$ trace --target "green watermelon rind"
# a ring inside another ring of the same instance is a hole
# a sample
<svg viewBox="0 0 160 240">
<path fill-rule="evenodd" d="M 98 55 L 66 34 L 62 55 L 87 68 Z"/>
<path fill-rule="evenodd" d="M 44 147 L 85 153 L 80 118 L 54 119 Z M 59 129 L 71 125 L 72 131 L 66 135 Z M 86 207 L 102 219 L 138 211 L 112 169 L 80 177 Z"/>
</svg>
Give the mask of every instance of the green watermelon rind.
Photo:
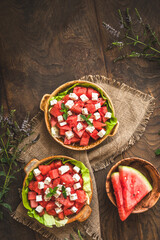
<svg viewBox="0 0 160 240">
<path fill-rule="evenodd" d="M 121 171 L 122 170 L 126 172 L 132 173 L 136 175 L 139 175 L 137 176 L 141 179 L 141 183 L 145 185 L 147 188 L 149 192 L 154 188 L 152 186 L 146 177 L 139 171 L 136 169 L 129 166 L 120 166 L 122 165 L 118 166 L 118 169 Z"/>
</svg>

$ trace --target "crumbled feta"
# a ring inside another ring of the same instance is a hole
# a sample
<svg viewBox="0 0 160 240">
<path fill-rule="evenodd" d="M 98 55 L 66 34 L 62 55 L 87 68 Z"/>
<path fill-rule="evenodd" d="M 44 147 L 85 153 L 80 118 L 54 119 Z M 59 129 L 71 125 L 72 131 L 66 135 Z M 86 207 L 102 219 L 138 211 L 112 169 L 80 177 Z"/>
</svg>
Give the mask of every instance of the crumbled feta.
<svg viewBox="0 0 160 240">
<path fill-rule="evenodd" d="M 50 201 L 51 199 L 51 197 L 47 197 L 47 195 L 44 195 L 44 200 L 46 201 Z"/>
<path fill-rule="evenodd" d="M 46 177 L 44 181 L 44 184 L 49 185 L 51 182 L 51 178 L 50 177 Z"/>
<path fill-rule="evenodd" d="M 85 130 L 90 133 L 92 133 L 95 129 L 95 127 L 93 126 L 87 126 Z"/>
<path fill-rule="evenodd" d="M 58 189 L 58 190 L 62 190 L 62 185 L 60 184 L 57 185 Z"/>
<path fill-rule="evenodd" d="M 81 118 L 80 114 L 78 115 L 77 116 L 77 121 L 83 121 L 85 120 Z"/>
<path fill-rule="evenodd" d="M 58 122 L 63 122 L 63 120 L 64 120 L 62 115 L 59 115 L 57 118 Z"/>
<path fill-rule="evenodd" d="M 58 170 L 61 175 L 62 175 L 70 170 L 69 166 L 65 165 L 60 167 L 59 166 Z"/>
<path fill-rule="evenodd" d="M 80 168 L 76 166 L 75 167 L 74 165 L 73 170 L 78 173 L 80 172 Z"/>
<path fill-rule="evenodd" d="M 88 115 L 88 109 L 86 108 L 82 108 L 82 114 L 84 115 Z"/>
<path fill-rule="evenodd" d="M 57 201 L 55 201 L 56 206 L 59 208 L 61 208 L 62 204 Z"/>
<path fill-rule="evenodd" d="M 38 187 L 39 189 L 43 189 L 44 187 L 44 182 L 38 182 Z"/>
<path fill-rule="evenodd" d="M 74 206 L 71 208 L 71 210 L 74 214 L 75 213 L 79 210 Z"/>
<path fill-rule="evenodd" d="M 52 136 L 57 137 L 59 137 L 59 131 L 57 127 L 53 126 L 51 129 L 51 132 Z"/>
<path fill-rule="evenodd" d="M 93 123 L 93 119 L 91 118 L 87 119 L 92 123 Z"/>
<path fill-rule="evenodd" d="M 36 202 L 38 202 L 42 201 L 42 195 L 37 195 L 36 198 Z"/>
<path fill-rule="evenodd" d="M 68 116 L 71 116 L 72 114 L 73 113 L 69 110 L 67 113 L 68 113 Z"/>
<path fill-rule="evenodd" d="M 74 101 L 72 100 L 68 100 L 65 104 L 66 107 L 70 109 L 73 107 L 74 103 Z"/>
<path fill-rule="evenodd" d="M 33 173 L 35 177 L 39 176 L 41 173 L 41 171 L 37 168 L 33 170 Z"/>
<path fill-rule="evenodd" d="M 78 96 L 74 93 L 70 93 L 69 96 L 69 98 L 75 101 L 76 100 L 78 100 Z"/>
<path fill-rule="evenodd" d="M 95 120 L 98 120 L 100 117 L 100 113 L 99 112 L 95 112 L 94 115 Z"/>
<path fill-rule="evenodd" d="M 60 126 L 64 126 L 67 125 L 67 122 L 60 122 L 60 124 L 59 122 Z"/>
<path fill-rule="evenodd" d="M 58 198 L 61 194 L 61 193 L 58 189 L 54 195 L 55 198 Z"/>
<path fill-rule="evenodd" d="M 111 118 L 112 114 L 111 112 L 108 112 L 105 114 L 105 118 Z"/>
<path fill-rule="evenodd" d="M 101 130 L 96 134 L 101 138 L 106 134 L 106 131 L 103 129 Z"/>
<path fill-rule="evenodd" d="M 100 108 L 101 108 L 101 104 L 99 103 L 95 104 L 95 106 L 96 110 Z"/>
<path fill-rule="evenodd" d="M 80 123 L 78 123 L 77 126 L 77 131 L 79 131 L 83 129 L 83 125 Z"/>
<path fill-rule="evenodd" d="M 60 208 L 55 208 L 56 213 L 58 214 L 62 212 L 63 210 Z"/>
<path fill-rule="evenodd" d="M 80 180 L 80 176 L 78 174 L 74 174 L 73 176 L 73 180 L 76 182 L 78 182 Z"/>
<path fill-rule="evenodd" d="M 39 213 L 41 213 L 42 212 L 44 208 L 40 205 L 36 207 L 35 210 Z"/>
<path fill-rule="evenodd" d="M 70 194 L 70 200 L 72 201 L 76 201 L 74 200 L 78 199 L 77 194 L 75 192 L 74 194 Z"/>
<path fill-rule="evenodd" d="M 50 191 L 48 187 L 45 191 L 46 196 L 48 193 L 50 193 Z"/>
<path fill-rule="evenodd" d="M 90 99 L 84 94 L 82 94 L 80 97 L 83 102 L 86 102 Z"/>
<path fill-rule="evenodd" d="M 55 99 L 54 99 L 50 101 L 50 105 L 52 106 L 56 104 L 57 104 L 57 100 Z"/>
<path fill-rule="evenodd" d="M 81 185 L 79 181 L 77 184 L 76 182 L 73 186 L 76 191 L 78 189 L 81 188 Z"/>
<path fill-rule="evenodd" d="M 69 140 L 74 137 L 74 133 L 71 131 L 66 131 L 65 134 L 66 138 Z"/>
<path fill-rule="evenodd" d="M 96 93 L 92 93 L 92 100 L 98 100 L 98 95 L 100 94 Z"/>
<path fill-rule="evenodd" d="M 71 192 L 71 188 L 69 187 L 67 187 L 66 190 L 66 195 L 69 196 Z"/>
</svg>

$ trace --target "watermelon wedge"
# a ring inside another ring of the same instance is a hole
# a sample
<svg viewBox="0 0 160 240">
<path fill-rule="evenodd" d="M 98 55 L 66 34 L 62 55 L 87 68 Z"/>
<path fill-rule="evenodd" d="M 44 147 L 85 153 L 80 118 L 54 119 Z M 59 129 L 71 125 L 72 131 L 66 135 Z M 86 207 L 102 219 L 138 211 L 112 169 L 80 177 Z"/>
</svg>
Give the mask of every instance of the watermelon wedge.
<svg viewBox="0 0 160 240">
<path fill-rule="evenodd" d="M 133 208 L 130 210 L 129 211 L 125 210 L 124 205 L 122 190 L 122 189 L 119 176 L 119 172 L 114 172 L 111 176 L 111 181 L 113 186 L 114 192 L 116 199 L 117 206 L 119 214 L 120 219 L 123 221 L 130 215 L 133 210 Z"/>
<path fill-rule="evenodd" d="M 143 198 L 152 190 L 152 186 L 151 185 L 144 175 L 136 169 L 133 168 L 128 166 L 119 166 L 119 177 L 122 188 L 123 199 L 124 203 L 125 210 L 127 210 L 129 211 L 135 207 L 142 199 Z"/>
</svg>

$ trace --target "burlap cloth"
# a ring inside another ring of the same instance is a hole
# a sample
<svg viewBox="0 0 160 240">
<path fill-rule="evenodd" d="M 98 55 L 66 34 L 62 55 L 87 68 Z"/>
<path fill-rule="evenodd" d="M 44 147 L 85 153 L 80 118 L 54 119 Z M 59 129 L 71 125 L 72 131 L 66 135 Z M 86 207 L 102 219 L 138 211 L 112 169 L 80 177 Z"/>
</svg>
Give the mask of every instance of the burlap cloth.
<svg viewBox="0 0 160 240">
<path fill-rule="evenodd" d="M 89 168 L 93 184 L 93 196 L 91 204 L 92 212 L 91 216 L 83 223 L 76 222 L 69 224 L 62 228 L 58 228 L 54 227 L 51 229 L 44 226 L 33 219 L 27 216 L 27 212 L 21 202 L 16 211 L 12 214 L 13 218 L 43 235 L 48 239 L 52 240 L 69 238 L 71 233 L 77 240 L 78 238 L 75 233 L 78 229 L 87 236 L 83 239 L 101 239 L 99 213 L 99 209 L 96 185 L 93 173 L 92 168 L 96 171 L 104 168 L 119 154 L 130 146 L 134 144 L 136 140 L 138 140 L 144 131 L 150 116 L 154 108 L 154 98 L 149 95 L 143 93 L 124 84 L 111 79 L 109 79 L 103 76 L 96 75 L 94 76 L 90 75 L 82 78 L 82 79 L 97 83 L 108 93 L 111 98 L 115 108 L 115 114 L 120 124 L 118 132 L 114 137 L 109 137 L 99 146 L 87 152 L 85 151 L 73 151 L 63 147 L 51 138 L 46 129 L 42 111 L 32 121 L 34 124 L 33 131 L 34 133 L 23 142 L 22 146 L 30 142 L 40 133 L 40 139 L 34 144 L 30 146 L 27 150 L 22 153 L 21 158 L 26 164 L 33 158 L 41 159 L 53 155 L 66 155 L 81 161 Z"/>
</svg>

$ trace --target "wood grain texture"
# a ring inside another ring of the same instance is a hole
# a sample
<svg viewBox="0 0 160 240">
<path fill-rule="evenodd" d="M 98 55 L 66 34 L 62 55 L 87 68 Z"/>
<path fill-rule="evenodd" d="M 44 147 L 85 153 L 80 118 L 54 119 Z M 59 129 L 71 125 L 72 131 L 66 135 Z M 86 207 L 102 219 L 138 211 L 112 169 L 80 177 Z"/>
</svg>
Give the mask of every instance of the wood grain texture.
<svg viewBox="0 0 160 240">
<path fill-rule="evenodd" d="M 115 64 L 113 63 L 113 59 L 119 55 L 118 50 L 113 50 L 106 52 L 107 45 L 112 41 L 107 31 L 101 26 L 103 21 L 110 24 L 115 28 L 119 28 L 117 9 L 125 10 L 127 7 L 131 8 L 131 15 L 136 6 L 145 21 L 149 23 L 160 36 L 160 22 L 159 13 L 160 9 L 159 0 L 155 0 L 153 5 L 150 0 L 121 0 L 123 1 L 115 0 L 93 0 L 60 0 L 62 1 L 54 0 L 25 0 L 21 1 L 15 0 L 0 0 L 0 103 L 3 103 L 7 112 L 10 109 L 16 108 L 19 121 L 20 123 L 28 110 L 33 117 L 39 110 L 39 104 L 40 100 L 45 93 L 50 93 L 60 85 L 68 81 L 76 79 L 88 74 L 98 74 L 107 75 L 149 94 L 155 97 L 156 101 L 156 107 L 147 126 L 145 133 L 139 141 L 131 148 L 120 156 L 116 157 L 116 162 L 123 158 L 134 156 L 141 157 L 151 162 L 160 172 L 160 159 L 154 155 L 154 150 L 159 147 L 160 137 L 158 134 L 159 129 L 160 101 L 160 67 L 158 64 L 149 62 L 147 60 L 137 59 L 124 60 Z M 112 204 L 107 197 L 105 190 L 106 176 L 113 163 L 104 170 L 95 173 L 99 199 L 101 222 L 102 236 L 104 240 L 160 240 L 160 201 L 151 209 L 145 213 L 141 214 L 132 214 L 124 223 L 119 220 L 117 209 Z M 21 239 L 44 240 L 45 238 L 13 220 L 6 211 L 4 220 L 0 225 L 0 239 L 7 240 L 19 240 Z M 24 174 L 23 171 L 17 175 L 17 180 L 12 186 L 11 191 L 8 195 L 6 200 L 11 204 L 14 211 L 20 200 L 18 190 L 22 185 Z"/>
</svg>

